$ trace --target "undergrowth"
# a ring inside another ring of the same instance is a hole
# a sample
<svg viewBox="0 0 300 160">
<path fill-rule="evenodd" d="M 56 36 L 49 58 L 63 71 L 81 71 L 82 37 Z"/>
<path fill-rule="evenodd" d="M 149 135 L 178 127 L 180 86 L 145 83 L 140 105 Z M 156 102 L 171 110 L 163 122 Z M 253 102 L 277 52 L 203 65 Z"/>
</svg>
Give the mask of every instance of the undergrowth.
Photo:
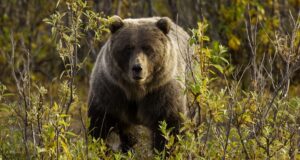
<svg viewBox="0 0 300 160">
<path fill-rule="evenodd" d="M 252 56 L 248 65 L 242 68 L 234 68 L 231 64 L 227 49 L 218 42 L 204 35 L 208 26 L 205 21 L 198 23 L 198 28 L 192 30 L 190 45 L 194 52 L 192 59 L 188 62 L 189 78 L 186 88 L 190 100 L 188 116 L 182 115 L 185 120 L 179 135 L 172 135 L 165 122 L 161 122 L 160 128 L 167 142 L 164 151 L 160 152 L 155 151 L 151 157 L 141 157 L 151 159 L 257 159 L 300 159 L 299 149 L 300 145 L 300 98 L 296 96 L 289 96 L 289 86 L 292 74 L 297 71 L 300 58 L 298 46 L 300 39 L 299 34 L 300 22 L 298 18 L 293 25 L 294 30 L 291 36 L 278 32 L 275 38 L 269 40 L 274 42 L 274 57 L 262 59 L 257 63 L 256 52 L 255 33 L 248 32 L 248 43 L 251 49 Z M 57 49 L 56 55 L 60 57 L 64 67 L 64 71 L 54 79 L 52 84 L 41 84 L 31 76 L 31 60 L 29 51 L 21 55 L 15 52 L 18 46 L 14 41 L 13 33 L 11 33 L 11 51 L 4 54 L 9 62 L 12 74 L 12 78 L 16 86 L 16 92 L 10 92 L 6 86 L 0 83 L 0 159 L 141 159 L 137 155 L 144 156 L 136 151 L 125 153 L 111 150 L 102 139 L 94 139 L 89 136 L 88 129 L 89 121 L 86 115 L 87 106 L 85 100 L 80 92 L 80 84 L 77 75 L 86 64 L 89 54 L 79 57 L 78 52 L 82 42 L 86 40 L 88 34 L 92 34 L 94 43 L 104 39 L 108 33 L 107 25 L 110 23 L 110 19 L 92 11 L 86 3 L 80 0 L 68 1 L 62 4 L 57 3 L 57 11 L 43 22 L 51 26 L 52 35 Z M 276 56 L 282 57 L 281 62 L 284 66 L 280 75 L 274 75 L 272 66 L 278 64 Z M 245 72 L 251 72 L 251 82 L 246 90 L 242 87 L 241 80 Z M 21 60 L 16 61 L 17 56 L 22 56 Z"/>
</svg>

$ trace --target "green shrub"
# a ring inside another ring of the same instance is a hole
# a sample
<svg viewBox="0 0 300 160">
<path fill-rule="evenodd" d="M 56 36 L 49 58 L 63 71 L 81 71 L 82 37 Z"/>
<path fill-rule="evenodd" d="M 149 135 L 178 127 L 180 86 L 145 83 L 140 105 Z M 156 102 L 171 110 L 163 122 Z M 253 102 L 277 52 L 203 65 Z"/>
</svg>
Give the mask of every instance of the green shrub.
<svg viewBox="0 0 300 160">
<path fill-rule="evenodd" d="M 9 93 L 12 89 L 0 83 L 0 159 L 138 159 L 142 158 L 157 159 L 236 159 L 240 158 L 245 159 L 300 159 L 299 149 L 300 131 L 300 97 L 289 95 L 289 88 L 292 75 L 298 70 L 299 59 L 299 30 L 300 22 L 299 18 L 295 20 L 292 36 L 278 32 L 277 36 L 267 41 L 274 41 L 273 49 L 277 51 L 276 55 L 282 57 L 284 63 L 280 70 L 281 76 L 273 73 L 273 64 L 257 63 L 255 58 L 251 60 L 249 64 L 241 70 L 230 63 L 230 55 L 227 48 L 223 46 L 217 41 L 213 41 L 205 34 L 209 26 L 206 21 L 198 23 L 198 28 L 193 29 L 190 44 L 195 53 L 189 65 L 188 80 L 186 88 L 190 100 L 189 107 L 189 116 L 181 115 L 185 120 L 179 135 L 172 135 L 165 122 L 161 122 L 160 128 L 167 142 L 164 151 L 160 152 L 155 151 L 151 157 L 143 155 L 143 148 L 134 152 L 122 153 L 108 148 L 104 140 L 90 138 L 87 128 L 89 121 L 86 115 L 87 106 L 85 101 L 86 93 L 79 82 L 79 75 L 81 71 L 90 67 L 89 53 L 79 54 L 83 42 L 88 39 L 96 43 L 105 38 L 108 32 L 107 26 L 110 22 L 109 18 L 105 18 L 103 14 L 93 12 L 86 1 L 79 0 L 68 0 L 63 3 L 58 1 L 55 12 L 43 21 L 51 27 L 52 37 L 52 42 L 56 47 L 56 56 L 60 58 L 64 70 L 52 79 L 50 84 L 43 81 L 38 81 L 31 68 L 32 61 L 30 49 L 22 54 L 19 43 L 15 42 L 16 35 L 10 33 L 10 44 L 3 51 L 10 68 L 15 86 L 15 92 Z M 241 83 L 244 73 L 251 70 L 251 83 L 245 88 Z M 232 35 L 228 45 L 232 49 L 240 47 L 240 40 Z M 246 2 L 242 1 L 237 5 L 243 5 L 236 12 L 246 9 Z M 258 6 L 258 19 L 263 12 L 258 4 L 251 4 Z M 248 45 L 253 49 L 256 45 L 251 38 Z M 249 37 L 256 38 L 254 33 L 247 32 Z M 275 60 L 268 62 L 276 64 Z M 252 52 L 254 58 L 256 53 Z M 235 8 L 231 8 L 232 13 Z"/>
</svg>

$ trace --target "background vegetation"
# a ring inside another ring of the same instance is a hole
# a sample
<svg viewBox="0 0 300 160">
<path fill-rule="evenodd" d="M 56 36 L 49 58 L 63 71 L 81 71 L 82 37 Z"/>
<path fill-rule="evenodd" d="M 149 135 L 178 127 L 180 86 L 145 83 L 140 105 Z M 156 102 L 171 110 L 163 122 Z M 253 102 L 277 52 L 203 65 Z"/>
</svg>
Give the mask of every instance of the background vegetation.
<svg viewBox="0 0 300 160">
<path fill-rule="evenodd" d="M 36 0 L 1 0 L 0 5 L 0 159 L 154 159 L 296 159 L 300 159 L 300 90 L 299 86 L 300 46 L 300 0 L 183 0 L 93 0 L 88 1 L 76 0 L 60 0 L 56 1 Z M 88 136 L 87 127 L 89 123 L 86 114 L 88 107 L 86 103 L 89 77 L 96 56 L 108 34 L 107 25 L 111 22 L 108 17 L 115 14 L 125 17 L 167 16 L 186 29 L 191 35 L 190 43 L 196 54 L 189 63 L 194 66 L 189 73 L 191 78 L 186 87 L 191 100 L 190 109 L 190 117 L 186 117 L 180 135 L 172 135 L 162 121 L 161 130 L 168 142 L 163 153 L 156 152 L 149 154 L 147 147 L 138 147 L 134 152 L 122 153 L 109 149 L 103 140 L 95 140 Z"/>
</svg>

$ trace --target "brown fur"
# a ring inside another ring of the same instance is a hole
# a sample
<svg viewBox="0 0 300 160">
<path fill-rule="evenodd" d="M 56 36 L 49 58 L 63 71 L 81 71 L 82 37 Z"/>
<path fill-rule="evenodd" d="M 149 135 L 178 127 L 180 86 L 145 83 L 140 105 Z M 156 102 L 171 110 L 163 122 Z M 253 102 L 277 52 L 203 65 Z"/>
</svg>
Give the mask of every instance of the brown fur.
<svg viewBox="0 0 300 160">
<path fill-rule="evenodd" d="M 136 143 L 136 138 L 127 131 L 132 125 L 139 124 L 150 128 L 153 132 L 154 147 L 161 150 L 164 144 L 163 138 L 158 130 L 159 121 L 165 120 L 170 127 L 175 127 L 175 131 L 178 131 L 181 120 L 179 113 L 185 113 L 186 107 L 186 98 L 184 94 L 184 86 L 186 65 L 185 60 L 190 54 L 188 48 L 188 34 L 175 24 L 169 18 L 158 18 L 160 17 L 137 19 L 127 19 L 123 20 L 115 16 L 110 27 L 112 35 L 102 48 L 97 58 L 90 81 L 89 102 L 89 112 L 88 114 L 91 119 L 90 129 L 92 136 L 97 137 L 106 138 L 112 128 L 118 128 L 120 135 L 122 149 L 126 150 L 131 147 Z M 137 73 L 133 70 L 137 63 L 140 67 L 141 71 Z M 136 80 L 136 74 L 139 80 Z"/>
</svg>

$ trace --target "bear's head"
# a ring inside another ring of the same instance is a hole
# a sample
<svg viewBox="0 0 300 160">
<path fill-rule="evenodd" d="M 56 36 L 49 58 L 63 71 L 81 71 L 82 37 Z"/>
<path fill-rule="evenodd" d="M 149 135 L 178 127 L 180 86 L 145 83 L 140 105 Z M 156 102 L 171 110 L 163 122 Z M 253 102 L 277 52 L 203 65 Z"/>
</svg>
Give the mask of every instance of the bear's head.
<svg viewBox="0 0 300 160">
<path fill-rule="evenodd" d="M 124 87 L 138 88 L 142 88 L 146 90 L 160 85 L 169 78 L 170 73 L 172 69 L 175 61 L 171 53 L 172 51 L 172 45 L 168 36 L 169 31 L 170 33 L 171 20 L 167 18 L 149 18 L 136 20 L 134 19 L 127 19 L 123 20 L 117 16 L 113 16 L 110 28 L 111 34 L 110 43 L 110 60 L 112 60 L 111 64 L 113 72 L 119 73 L 113 78 L 118 79 L 118 84 L 121 84 L 125 90 L 129 89 Z"/>
</svg>

